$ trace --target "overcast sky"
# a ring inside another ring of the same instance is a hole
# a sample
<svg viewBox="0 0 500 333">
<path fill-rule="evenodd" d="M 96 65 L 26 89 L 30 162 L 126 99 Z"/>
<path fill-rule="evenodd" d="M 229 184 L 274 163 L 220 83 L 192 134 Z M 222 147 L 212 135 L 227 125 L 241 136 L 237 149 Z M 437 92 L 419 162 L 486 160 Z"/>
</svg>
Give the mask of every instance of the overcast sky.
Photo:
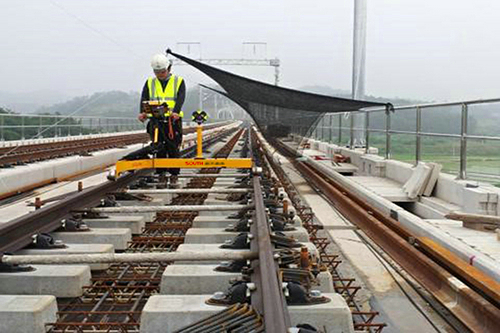
<svg viewBox="0 0 500 333">
<path fill-rule="evenodd" d="M 187 49 L 176 43 L 190 41 L 201 42 L 202 56 L 208 58 L 234 58 L 259 56 L 278 57 L 281 61 L 281 85 L 293 88 L 308 85 L 327 85 L 337 89 L 351 90 L 353 0 L 266 0 L 215 0 L 137 1 L 115 0 L 86 1 L 0 0 L 0 76 L 0 91 L 23 92 L 46 89 L 60 91 L 66 95 L 72 96 L 108 90 L 140 90 L 150 71 L 149 63 L 152 55 L 169 47 L 186 55 Z M 500 19 L 500 0 L 368 0 L 367 66 L 366 93 L 377 96 L 408 98 L 439 101 L 494 97 L 500 97 Z M 269 82 L 273 82 L 273 70 L 269 68 L 233 68 L 228 70 Z M 187 66 L 179 66 L 174 70 L 185 77 L 189 86 L 211 82 Z M 257 55 L 241 44 L 249 41 L 267 42 L 267 50 L 257 49 Z M 199 50 L 193 46 L 191 56 L 199 57 Z"/>
</svg>

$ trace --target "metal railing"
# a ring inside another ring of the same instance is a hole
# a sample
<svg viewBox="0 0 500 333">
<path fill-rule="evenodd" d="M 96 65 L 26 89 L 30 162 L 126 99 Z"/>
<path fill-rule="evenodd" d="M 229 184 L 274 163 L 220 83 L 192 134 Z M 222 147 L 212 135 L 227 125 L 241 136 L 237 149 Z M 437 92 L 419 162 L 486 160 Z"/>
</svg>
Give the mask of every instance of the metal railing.
<svg viewBox="0 0 500 333">
<path fill-rule="evenodd" d="M 370 146 L 378 148 L 385 158 L 417 163 L 421 161 L 430 161 L 434 159 L 443 164 L 443 171 L 457 174 L 459 179 L 473 178 L 500 182 L 500 99 L 476 100 L 457 102 L 399 106 L 395 107 L 393 112 L 386 112 L 385 108 L 372 108 L 345 114 L 327 114 L 320 120 L 311 137 L 332 143 L 348 146 L 352 149 L 356 147 L 364 147 L 368 154 Z"/>
<path fill-rule="evenodd" d="M 20 140 L 38 138 L 59 137 L 88 134 L 111 133 L 144 129 L 144 125 L 133 117 L 106 117 L 84 116 L 50 115 L 0 113 L 0 141 Z"/>
</svg>

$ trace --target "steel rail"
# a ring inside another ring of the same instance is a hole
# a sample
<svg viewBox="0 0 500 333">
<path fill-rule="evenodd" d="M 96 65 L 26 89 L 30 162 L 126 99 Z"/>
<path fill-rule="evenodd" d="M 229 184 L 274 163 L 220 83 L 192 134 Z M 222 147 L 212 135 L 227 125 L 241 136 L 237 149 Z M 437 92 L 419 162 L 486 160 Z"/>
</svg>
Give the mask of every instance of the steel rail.
<svg viewBox="0 0 500 333">
<path fill-rule="evenodd" d="M 22 248 L 28 245 L 32 242 L 32 235 L 50 232 L 61 226 L 61 220 L 70 216 L 71 212 L 75 207 L 82 208 L 86 208 L 91 207 L 99 203 L 105 193 L 110 192 L 114 192 L 124 187 L 141 176 L 146 175 L 148 171 L 143 171 L 124 176 L 113 182 L 109 181 L 97 186 L 91 188 L 85 189 L 81 192 L 76 193 L 60 201 L 0 225 L 0 252 L 13 252 Z"/>
<path fill-rule="evenodd" d="M 251 232 L 254 236 L 251 242 L 250 247 L 252 251 L 258 251 L 259 257 L 259 261 L 252 264 L 253 272 L 251 278 L 257 286 L 257 293 L 253 293 L 252 298 L 252 305 L 263 315 L 264 319 L 265 332 L 270 333 L 286 333 L 291 326 L 291 322 L 286 300 L 283 292 L 283 288 L 279 276 L 279 270 L 274 257 L 270 234 L 270 228 L 267 217 L 259 175 L 254 175 L 252 180 L 253 182 L 253 202 L 255 209 L 253 217 L 254 221 L 251 226 Z M 251 138 L 248 143 L 251 145 Z"/>
<path fill-rule="evenodd" d="M 294 165 L 301 173 L 335 204 L 336 209 L 359 228 L 379 246 L 385 250 L 392 258 L 423 286 L 432 293 L 434 297 L 465 325 L 474 332 L 497 332 L 500 319 L 500 310 L 424 254 L 419 251 L 407 241 L 408 239 L 386 225 L 373 215 L 376 211 L 378 216 L 384 215 L 372 206 L 368 211 L 366 201 L 363 206 L 351 198 L 353 195 L 349 191 L 306 163 L 297 160 Z"/>
<path fill-rule="evenodd" d="M 338 267 L 342 262 L 339 258 L 339 254 L 333 254 L 327 250 L 327 246 L 331 243 L 328 239 L 317 235 L 318 230 L 328 230 L 325 226 L 314 223 L 314 215 L 310 207 L 302 202 L 298 190 L 282 167 L 273 157 L 275 150 L 270 150 L 271 146 L 263 142 L 263 137 L 255 135 L 263 150 L 268 162 L 277 178 L 283 186 L 297 211 L 297 215 L 301 218 L 302 224 L 306 229 L 309 234 L 309 239 L 318 249 L 321 262 L 328 270 L 332 274 L 334 289 L 338 293 L 345 299 L 351 311 L 353 321 L 355 330 L 379 333 L 388 325 L 384 322 L 380 322 L 375 319 L 380 313 L 376 311 L 361 311 L 361 307 L 355 299 L 355 295 L 361 288 L 355 285 L 355 278 L 343 277 Z M 358 227 L 345 225 L 340 228 L 347 228 L 353 229 Z"/>
</svg>

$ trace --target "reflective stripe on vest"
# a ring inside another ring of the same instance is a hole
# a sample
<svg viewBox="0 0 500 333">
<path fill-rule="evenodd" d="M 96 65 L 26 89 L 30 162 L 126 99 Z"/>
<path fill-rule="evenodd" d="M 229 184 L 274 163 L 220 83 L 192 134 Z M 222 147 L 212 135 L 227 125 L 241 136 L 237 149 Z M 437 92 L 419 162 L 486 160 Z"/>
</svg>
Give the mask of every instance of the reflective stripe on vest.
<svg viewBox="0 0 500 333">
<path fill-rule="evenodd" d="M 184 78 L 172 75 L 169 79 L 164 90 L 161 83 L 157 78 L 149 78 L 147 82 L 149 92 L 150 100 L 155 101 L 166 102 L 168 106 L 171 110 L 175 107 L 178 91 L 180 86 Z"/>
</svg>

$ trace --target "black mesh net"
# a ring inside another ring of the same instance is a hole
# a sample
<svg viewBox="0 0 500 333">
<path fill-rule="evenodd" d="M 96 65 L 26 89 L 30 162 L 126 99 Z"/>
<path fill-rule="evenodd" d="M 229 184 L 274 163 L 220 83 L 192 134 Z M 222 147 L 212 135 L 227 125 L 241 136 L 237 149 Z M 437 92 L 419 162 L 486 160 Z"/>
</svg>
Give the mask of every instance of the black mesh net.
<svg viewBox="0 0 500 333">
<path fill-rule="evenodd" d="M 285 136 L 291 131 L 304 136 L 308 136 L 322 116 L 329 113 L 356 111 L 364 108 L 382 106 L 390 107 L 387 104 L 333 97 L 310 93 L 276 86 L 237 75 L 172 52 L 167 52 L 199 70 L 211 78 L 223 88 L 225 92 L 206 87 L 229 98 L 247 111 L 261 131 L 267 136 Z"/>
</svg>

